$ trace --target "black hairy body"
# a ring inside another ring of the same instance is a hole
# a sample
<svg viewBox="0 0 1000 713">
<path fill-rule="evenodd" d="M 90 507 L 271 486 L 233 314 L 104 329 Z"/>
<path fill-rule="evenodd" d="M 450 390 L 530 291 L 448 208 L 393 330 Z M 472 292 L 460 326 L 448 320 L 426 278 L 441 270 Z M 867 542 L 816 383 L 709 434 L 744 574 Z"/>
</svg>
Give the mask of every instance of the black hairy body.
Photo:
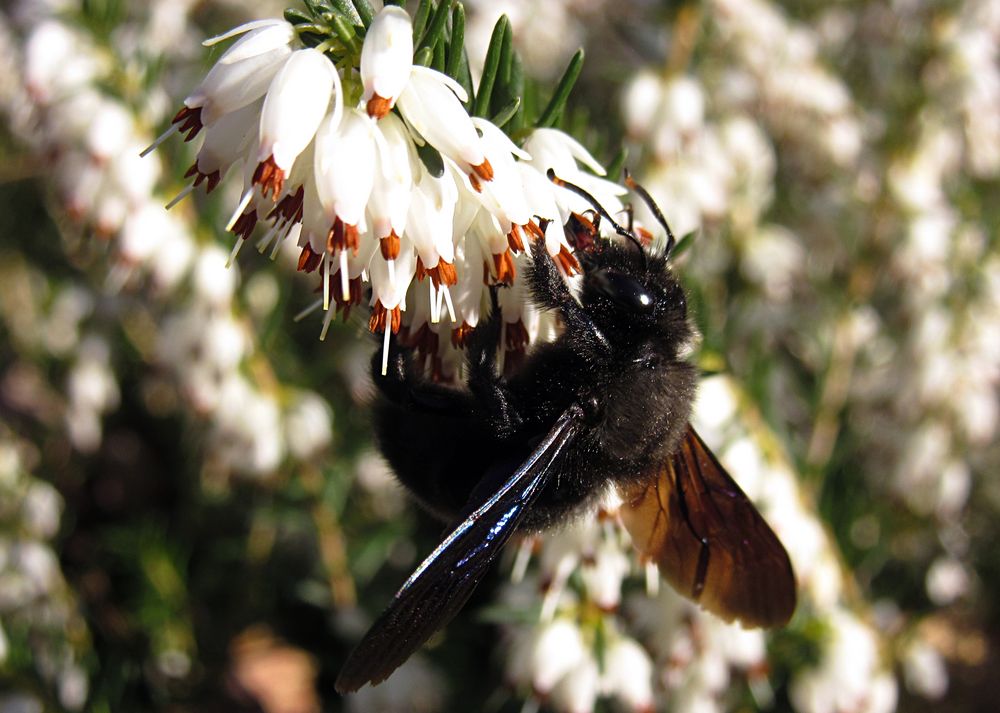
<svg viewBox="0 0 1000 713">
<path fill-rule="evenodd" d="M 540 245 L 529 278 L 535 305 L 560 311 L 565 329 L 555 342 L 538 345 L 520 369 L 509 380 L 498 377 L 492 357 L 499 339 L 499 318 L 496 314 L 473 335 L 467 389 L 458 389 L 423 381 L 412 359 L 402 352 L 394 353 L 389 376 L 372 375 L 381 392 L 376 408 L 375 428 L 379 446 L 399 479 L 427 510 L 450 524 L 492 494 L 526 457 L 564 412 L 575 404 L 583 410 L 586 424 L 554 468 L 547 484 L 525 516 L 521 528 L 543 529 L 591 505 L 610 481 L 623 485 L 650 478 L 650 462 L 661 462 L 675 450 L 687 424 L 696 376 L 694 368 L 677 356 L 693 333 L 687 321 L 684 294 L 662 257 L 644 255 L 630 245 L 605 242 L 585 257 L 582 292 L 577 302 Z M 645 295 L 654 300 L 650 309 L 637 313 L 632 301 Z"/>
<path fill-rule="evenodd" d="M 495 298 L 493 314 L 470 335 L 465 388 L 448 387 L 426 381 L 411 353 L 392 344 L 387 375 L 382 377 L 380 354 L 373 359 L 372 372 L 379 394 L 375 409 L 375 429 L 380 448 L 401 482 L 427 510 L 454 527 L 440 545 L 420 564 L 348 659 L 336 683 L 342 693 L 384 680 L 462 607 L 513 533 L 548 528 L 590 507 L 612 483 L 624 500 L 619 515 L 641 555 L 656 564 L 678 591 L 730 621 L 738 619 L 751 626 L 776 626 L 787 622 L 795 607 L 794 576 L 785 550 L 751 503 L 688 424 L 697 371 L 682 358 L 694 332 L 687 319 L 685 293 L 669 269 L 667 255 L 648 255 L 633 234 L 614 225 L 630 242 L 595 241 L 590 249 L 577 251 L 584 271 L 579 297 L 574 296 L 540 243 L 535 243 L 528 278 L 532 298 L 539 309 L 557 311 L 563 328 L 556 341 L 536 346 L 510 378 L 499 376 L 495 361 L 501 324 Z"/>
</svg>

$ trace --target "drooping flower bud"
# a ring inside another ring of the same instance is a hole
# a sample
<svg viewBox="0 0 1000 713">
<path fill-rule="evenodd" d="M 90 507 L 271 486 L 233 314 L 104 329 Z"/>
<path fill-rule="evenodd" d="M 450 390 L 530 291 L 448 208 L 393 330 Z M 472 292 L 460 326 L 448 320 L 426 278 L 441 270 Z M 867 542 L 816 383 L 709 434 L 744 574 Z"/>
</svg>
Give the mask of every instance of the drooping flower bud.
<svg viewBox="0 0 1000 713">
<path fill-rule="evenodd" d="M 263 103 L 260 120 L 259 145 L 256 158 L 258 163 L 253 182 L 260 184 L 264 195 L 271 191 L 276 198 L 281 192 L 284 180 L 297 157 L 309 144 L 327 111 L 332 96 L 339 107 L 342 103 L 340 79 L 332 63 L 319 51 L 313 48 L 306 48 L 292 53 L 272 80 Z"/>
<path fill-rule="evenodd" d="M 412 23 L 407 12 L 397 6 L 387 6 L 376 15 L 367 32 L 362 50 L 360 68 L 361 76 L 364 87 L 363 99 L 368 115 L 381 120 L 393 107 L 406 85 L 411 73 L 413 52 Z"/>
</svg>

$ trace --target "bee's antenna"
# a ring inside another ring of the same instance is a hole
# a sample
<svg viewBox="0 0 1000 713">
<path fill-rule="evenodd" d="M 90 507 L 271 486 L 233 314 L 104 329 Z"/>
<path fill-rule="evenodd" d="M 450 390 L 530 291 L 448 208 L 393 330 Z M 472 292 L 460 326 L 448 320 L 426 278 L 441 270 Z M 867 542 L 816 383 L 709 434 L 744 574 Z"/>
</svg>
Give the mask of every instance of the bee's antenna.
<svg viewBox="0 0 1000 713">
<path fill-rule="evenodd" d="M 631 231 L 626 229 L 613 219 L 607 210 L 597 201 L 595 197 L 581 187 L 558 177 L 552 168 L 549 168 L 546 173 L 547 177 L 558 186 L 566 188 L 581 196 L 591 204 L 601 217 L 608 221 L 619 235 L 628 239 L 635 245 L 645 260 L 645 251 L 640 241 Z"/>
<path fill-rule="evenodd" d="M 664 256 L 669 258 L 669 256 L 676 244 L 676 239 L 667 221 L 663 215 L 659 207 L 646 190 L 632 178 L 630 173 L 626 167 L 624 170 L 625 183 L 628 188 L 638 194 L 650 209 L 659 223 L 665 228 L 667 236 L 667 244 L 664 251 Z"/>
</svg>

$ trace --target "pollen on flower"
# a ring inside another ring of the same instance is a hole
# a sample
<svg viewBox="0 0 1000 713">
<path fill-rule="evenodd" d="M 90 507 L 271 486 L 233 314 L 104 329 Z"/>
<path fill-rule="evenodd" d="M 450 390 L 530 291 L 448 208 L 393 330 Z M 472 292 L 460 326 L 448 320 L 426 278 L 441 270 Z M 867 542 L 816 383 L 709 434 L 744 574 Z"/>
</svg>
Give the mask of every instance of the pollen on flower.
<svg viewBox="0 0 1000 713">
<path fill-rule="evenodd" d="M 384 260 L 395 260 L 399 255 L 401 247 L 400 239 L 393 230 L 389 235 L 381 239 L 379 243 L 380 251 Z"/>
<path fill-rule="evenodd" d="M 253 175 L 252 184 L 260 186 L 262 195 L 266 197 L 270 194 L 275 200 L 282 191 L 285 177 L 284 172 L 275 162 L 273 154 L 266 159 L 258 164 Z"/>
<path fill-rule="evenodd" d="M 201 116 L 201 107 L 191 108 L 184 105 L 172 119 L 171 124 L 177 128 L 178 133 L 182 134 L 187 133 L 184 139 L 185 143 L 191 140 L 199 133 L 203 127 Z"/>
<path fill-rule="evenodd" d="M 380 119 L 390 112 L 393 103 L 391 99 L 385 98 L 375 93 L 367 103 L 366 109 L 369 116 L 376 119 Z"/>
</svg>

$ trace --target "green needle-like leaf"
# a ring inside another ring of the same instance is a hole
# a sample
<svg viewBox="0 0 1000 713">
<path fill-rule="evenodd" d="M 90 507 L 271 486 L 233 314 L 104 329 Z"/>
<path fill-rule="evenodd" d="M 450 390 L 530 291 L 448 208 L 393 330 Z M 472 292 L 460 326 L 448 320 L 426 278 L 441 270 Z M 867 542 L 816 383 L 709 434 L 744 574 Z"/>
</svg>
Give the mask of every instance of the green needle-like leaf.
<svg viewBox="0 0 1000 713">
<path fill-rule="evenodd" d="M 436 9 L 432 17 L 426 32 L 420 42 L 420 46 L 433 47 L 443 35 L 448 17 L 450 13 L 453 0 L 442 0 Z"/>
<path fill-rule="evenodd" d="M 502 15 L 498 20 L 494 28 L 486 57 L 482 76 L 474 105 L 473 116 L 486 116 L 488 111 L 493 88 L 499 66 L 504 38 L 509 22 L 507 15 Z"/>
<path fill-rule="evenodd" d="M 429 47 L 423 47 L 417 51 L 413 61 L 415 65 L 425 66 L 430 66 L 433 59 L 433 50 Z"/>
<path fill-rule="evenodd" d="M 551 99 L 536 123 L 537 128 L 553 127 L 562 114 L 571 91 L 581 71 L 584 59 L 584 52 L 582 48 L 575 53 L 561 78 Z"/>
<path fill-rule="evenodd" d="M 284 19 L 289 23 L 297 26 L 302 25 L 309 25 L 313 24 L 313 17 L 302 11 L 297 9 L 286 9 L 283 14 Z"/>
<path fill-rule="evenodd" d="M 514 117 L 520 107 L 521 101 L 520 97 L 515 97 L 511 102 L 500 110 L 491 118 L 491 122 L 498 127 L 502 128 L 506 124 Z"/>
<path fill-rule="evenodd" d="M 672 251 L 670 256 L 672 260 L 675 260 L 690 248 L 693 243 L 693 241 L 698 232 L 697 228 L 686 234 L 677 241 Z"/>
<path fill-rule="evenodd" d="M 350 25 L 362 25 L 362 21 L 355 8 L 349 0 L 331 0 L 331 7 L 336 13 Z"/>
<path fill-rule="evenodd" d="M 351 0 L 359 16 L 364 27 L 368 28 L 374 17 L 374 10 L 367 0 Z"/>
<path fill-rule="evenodd" d="M 414 17 L 413 22 L 413 37 L 415 47 L 419 48 L 419 40 L 423 35 L 426 24 L 432 8 L 432 4 L 431 0 L 421 0 Z"/>
<path fill-rule="evenodd" d="M 392 5 L 405 8 L 406 0 L 385 0 L 384 5 L 388 6 Z"/>
<path fill-rule="evenodd" d="M 464 56 L 465 11 L 463 6 L 460 2 L 454 8 L 452 14 L 452 27 L 445 72 L 454 79 L 459 80 L 460 70 Z"/>
<path fill-rule="evenodd" d="M 360 44 L 353 27 L 346 22 L 342 17 L 334 16 L 330 21 L 333 28 L 341 42 L 345 45 L 352 54 L 358 54 L 360 51 Z"/>
<path fill-rule="evenodd" d="M 437 42 L 433 44 L 433 60 L 430 66 L 437 71 L 444 72 L 446 63 L 445 54 L 445 43 L 443 38 L 440 38 Z"/>
</svg>

